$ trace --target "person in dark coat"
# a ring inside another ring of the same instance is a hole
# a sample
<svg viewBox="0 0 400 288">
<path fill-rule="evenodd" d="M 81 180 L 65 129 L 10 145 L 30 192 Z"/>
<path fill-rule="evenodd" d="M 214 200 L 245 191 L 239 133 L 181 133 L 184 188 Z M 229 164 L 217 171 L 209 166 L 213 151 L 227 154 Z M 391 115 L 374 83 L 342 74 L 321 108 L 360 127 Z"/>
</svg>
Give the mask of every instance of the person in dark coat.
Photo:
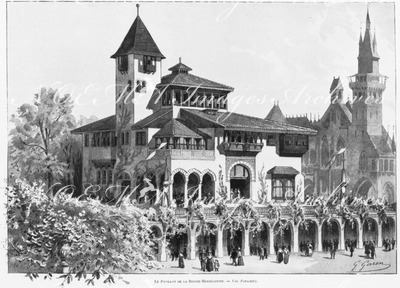
<svg viewBox="0 0 400 288">
<path fill-rule="evenodd" d="M 214 262 L 214 271 L 219 271 L 219 270 L 220 265 L 218 259 L 215 259 Z"/>
<path fill-rule="evenodd" d="M 371 243 L 370 248 L 371 253 L 371 257 L 373 260 L 376 256 L 375 251 L 375 245 Z"/>
<path fill-rule="evenodd" d="M 274 245 L 275 255 L 277 255 L 278 251 L 278 245 L 276 242 Z"/>
<path fill-rule="evenodd" d="M 207 258 L 205 254 L 206 253 L 202 254 L 201 263 L 201 269 L 204 273 L 206 269 L 206 266 Z"/>
<path fill-rule="evenodd" d="M 395 244 L 396 242 L 394 238 L 392 238 L 391 242 L 392 250 L 395 248 Z"/>
<path fill-rule="evenodd" d="M 214 271 L 214 262 L 213 258 L 211 254 L 211 252 L 210 252 L 207 257 L 206 268 L 208 272 L 210 272 Z"/>
<path fill-rule="evenodd" d="M 244 266 L 244 262 L 242 254 L 240 249 L 239 247 L 237 254 L 238 260 L 238 264 L 236 265 L 240 266 Z"/>
<path fill-rule="evenodd" d="M 232 260 L 233 261 L 232 264 L 233 265 L 237 266 L 237 257 L 238 255 L 234 247 L 231 253 L 231 257 L 230 257 Z"/>
<path fill-rule="evenodd" d="M 335 242 L 334 244 L 333 240 L 331 240 L 330 245 L 330 251 L 331 259 L 335 259 L 336 247 Z"/>
<path fill-rule="evenodd" d="M 264 245 L 263 249 L 264 251 L 264 255 L 267 260 L 268 258 L 268 251 L 266 247 Z"/>
<path fill-rule="evenodd" d="M 350 243 L 349 245 L 350 257 L 353 257 L 354 247 L 353 243 Z"/>
<path fill-rule="evenodd" d="M 185 267 L 184 262 L 184 258 L 183 253 L 179 253 L 178 260 L 178 264 L 179 268 L 183 268 Z"/>
<path fill-rule="evenodd" d="M 264 260 L 264 249 L 262 247 L 258 247 L 259 253 L 259 260 Z"/>
</svg>

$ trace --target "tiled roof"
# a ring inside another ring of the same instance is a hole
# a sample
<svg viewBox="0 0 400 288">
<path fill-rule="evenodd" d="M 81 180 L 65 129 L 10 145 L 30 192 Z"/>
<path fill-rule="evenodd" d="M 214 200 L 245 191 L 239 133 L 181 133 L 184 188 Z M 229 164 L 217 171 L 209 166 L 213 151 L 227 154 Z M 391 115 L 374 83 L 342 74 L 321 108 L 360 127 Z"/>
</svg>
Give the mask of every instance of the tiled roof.
<svg viewBox="0 0 400 288">
<path fill-rule="evenodd" d="M 189 86 L 197 87 L 201 88 L 221 90 L 231 92 L 235 89 L 232 87 L 212 81 L 192 74 L 186 73 L 172 73 L 165 76 L 161 78 L 161 83 L 157 85 L 157 87 L 161 86 L 163 87 L 167 84 L 182 86 L 188 87 Z"/>
<path fill-rule="evenodd" d="M 268 170 L 267 174 L 272 174 L 289 175 L 295 175 L 299 174 L 299 171 L 290 166 L 276 166 L 269 170 Z"/>
<path fill-rule="evenodd" d="M 156 111 L 152 114 L 136 123 L 132 125 L 131 129 L 141 129 L 146 127 L 147 128 L 162 128 L 165 124 L 167 122 L 172 118 L 172 109 L 170 108 L 164 108 Z"/>
<path fill-rule="evenodd" d="M 137 16 L 116 53 L 111 56 L 111 58 L 115 58 L 119 56 L 131 54 L 135 54 L 153 56 L 159 57 L 163 59 L 165 58 L 158 48 L 151 35 L 145 26 L 143 22 L 139 16 Z"/>
<path fill-rule="evenodd" d="M 115 114 L 111 116 L 107 117 L 91 123 L 80 127 L 71 131 L 71 133 L 82 133 L 86 132 L 105 131 L 115 131 L 116 125 Z"/>
<path fill-rule="evenodd" d="M 186 65 L 180 62 L 167 70 L 172 71 L 178 71 L 180 70 L 191 71 L 192 69 Z"/>
<path fill-rule="evenodd" d="M 176 119 L 171 119 L 170 121 L 165 124 L 163 128 L 158 131 L 154 136 L 155 137 L 179 137 L 198 138 L 202 138 L 202 136 L 201 136 L 192 130 L 183 123 L 180 121 Z"/>
<path fill-rule="evenodd" d="M 286 119 L 281 110 L 279 106 L 280 105 L 274 105 L 273 107 L 265 118 L 266 120 L 270 120 L 275 121 L 286 123 Z"/>
<path fill-rule="evenodd" d="M 382 128 L 382 135 L 369 135 L 371 141 L 379 156 L 394 156 L 394 154 L 391 145 L 389 144 L 390 140 L 390 138 L 383 126 Z"/>
<path fill-rule="evenodd" d="M 260 118 L 250 116 L 231 112 L 216 112 L 206 113 L 208 112 L 192 109 L 181 109 L 181 117 L 182 119 L 199 123 L 203 123 L 210 126 L 208 127 L 221 127 L 234 130 L 241 130 L 265 132 L 284 133 L 316 135 L 317 131 L 307 128 L 274 121 L 267 120 Z"/>
<path fill-rule="evenodd" d="M 290 117 L 286 118 L 286 123 L 293 125 L 299 126 L 312 129 L 318 129 L 318 124 L 308 119 L 308 117 L 304 116 L 301 116 L 297 117 Z"/>
</svg>

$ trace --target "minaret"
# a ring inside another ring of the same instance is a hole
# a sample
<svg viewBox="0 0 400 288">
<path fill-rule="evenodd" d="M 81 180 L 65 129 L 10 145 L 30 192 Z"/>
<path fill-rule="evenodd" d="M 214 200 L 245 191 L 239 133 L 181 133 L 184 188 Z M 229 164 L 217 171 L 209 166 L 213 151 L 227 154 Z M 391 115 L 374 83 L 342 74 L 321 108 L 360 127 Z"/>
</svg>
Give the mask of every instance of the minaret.
<svg viewBox="0 0 400 288">
<path fill-rule="evenodd" d="M 348 78 L 350 81 L 349 85 L 353 92 L 353 118 L 352 122 L 355 129 L 359 131 L 367 131 L 369 135 L 382 135 L 382 94 L 386 87 L 386 81 L 387 77 L 380 74 L 379 71 L 379 57 L 377 49 L 377 42 L 375 32 L 372 38 L 369 10 L 367 10 L 366 23 L 364 38 L 362 38 L 360 33 L 359 45 L 358 66 L 358 73 Z"/>
</svg>

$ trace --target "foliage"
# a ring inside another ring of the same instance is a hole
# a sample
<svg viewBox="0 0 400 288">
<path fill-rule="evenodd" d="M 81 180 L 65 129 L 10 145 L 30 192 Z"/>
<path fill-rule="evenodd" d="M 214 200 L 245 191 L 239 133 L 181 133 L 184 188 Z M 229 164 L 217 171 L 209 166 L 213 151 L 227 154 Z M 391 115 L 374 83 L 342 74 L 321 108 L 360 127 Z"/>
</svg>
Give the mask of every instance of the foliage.
<svg viewBox="0 0 400 288">
<path fill-rule="evenodd" d="M 260 204 L 264 204 L 266 201 L 266 200 L 268 193 L 268 187 L 266 179 L 267 175 L 267 173 L 268 172 L 264 171 L 264 165 L 261 170 L 258 173 L 258 180 L 260 183 L 260 187 L 258 193 L 258 201 Z"/>
<path fill-rule="evenodd" d="M 26 181 L 17 181 L 15 186 L 8 186 L 8 228 L 10 257 L 20 261 L 30 263 L 30 272 L 35 273 L 44 269 L 49 272 L 57 272 L 58 267 L 68 264 L 70 271 L 61 276 L 67 283 L 73 280 L 73 274 L 78 280 L 85 279 L 89 285 L 104 276 L 107 282 L 114 282 L 116 272 L 141 272 L 158 267 L 157 263 L 153 261 L 154 257 L 152 246 L 150 223 L 146 215 L 153 212 L 133 206 L 129 201 L 122 201 L 120 206 L 110 206 L 103 204 L 98 200 L 89 198 L 83 200 L 71 197 L 71 187 L 67 186 L 59 190 L 53 198 L 49 198 L 43 190 L 43 183 L 29 185 Z"/>
<path fill-rule="evenodd" d="M 73 105 L 69 95 L 60 96 L 57 90 L 43 88 L 34 97 L 33 104 L 24 104 L 18 108 L 17 115 L 12 115 L 11 120 L 16 127 L 10 131 L 11 138 L 10 145 L 10 160 L 12 176 L 16 178 L 25 178 L 31 183 L 37 180 L 47 181 L 48 188 L 52 185 L 55 180 L 62 178 L 69 166 L 59 159 L 60 140 L 75 124 L 75 120 L 71 113 Z"/>
</svg>

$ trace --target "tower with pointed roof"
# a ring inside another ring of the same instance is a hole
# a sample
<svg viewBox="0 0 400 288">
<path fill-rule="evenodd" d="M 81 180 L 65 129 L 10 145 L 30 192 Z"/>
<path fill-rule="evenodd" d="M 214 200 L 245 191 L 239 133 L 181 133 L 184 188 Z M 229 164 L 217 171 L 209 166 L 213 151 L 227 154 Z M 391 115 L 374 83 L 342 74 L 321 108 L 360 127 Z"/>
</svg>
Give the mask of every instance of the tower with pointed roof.
<svg viewBox="0 0 400 288">
<path fill-rule="evenodd" d="M 360 33 L 358 63 L 358 73 L 349 77 L 350 83 L 349 85 L 353 92 L 353 116 L 352 122 L 355 129 L 359 131 L 366 131 L 370 135 L 376 135 L 378 136 L 382 134 L 382 102 L 383 92 L 386 87 L 386 81 L 387 77 L 380 74 L 379 71 L 379 57 L 377 49 L 377 43 L 375 33 L 372 37 L 370 15 L 367 10 L 366 24 L 364 39 Z"/>
<path fill-rule="evenodd" d="M 161 61 L 165 59 L 139 15 L 139 4 L 137 4 L 137 16 L 117 51 L 111 56 L 115 61 L 115 72 L 116 116 L 117 134 L 119 130 L 129 130 L 131 125 L 149 115 L 151 111 L 145 109 L 155 84 L 159 83 L 161 76 Z"/>
</svg>

